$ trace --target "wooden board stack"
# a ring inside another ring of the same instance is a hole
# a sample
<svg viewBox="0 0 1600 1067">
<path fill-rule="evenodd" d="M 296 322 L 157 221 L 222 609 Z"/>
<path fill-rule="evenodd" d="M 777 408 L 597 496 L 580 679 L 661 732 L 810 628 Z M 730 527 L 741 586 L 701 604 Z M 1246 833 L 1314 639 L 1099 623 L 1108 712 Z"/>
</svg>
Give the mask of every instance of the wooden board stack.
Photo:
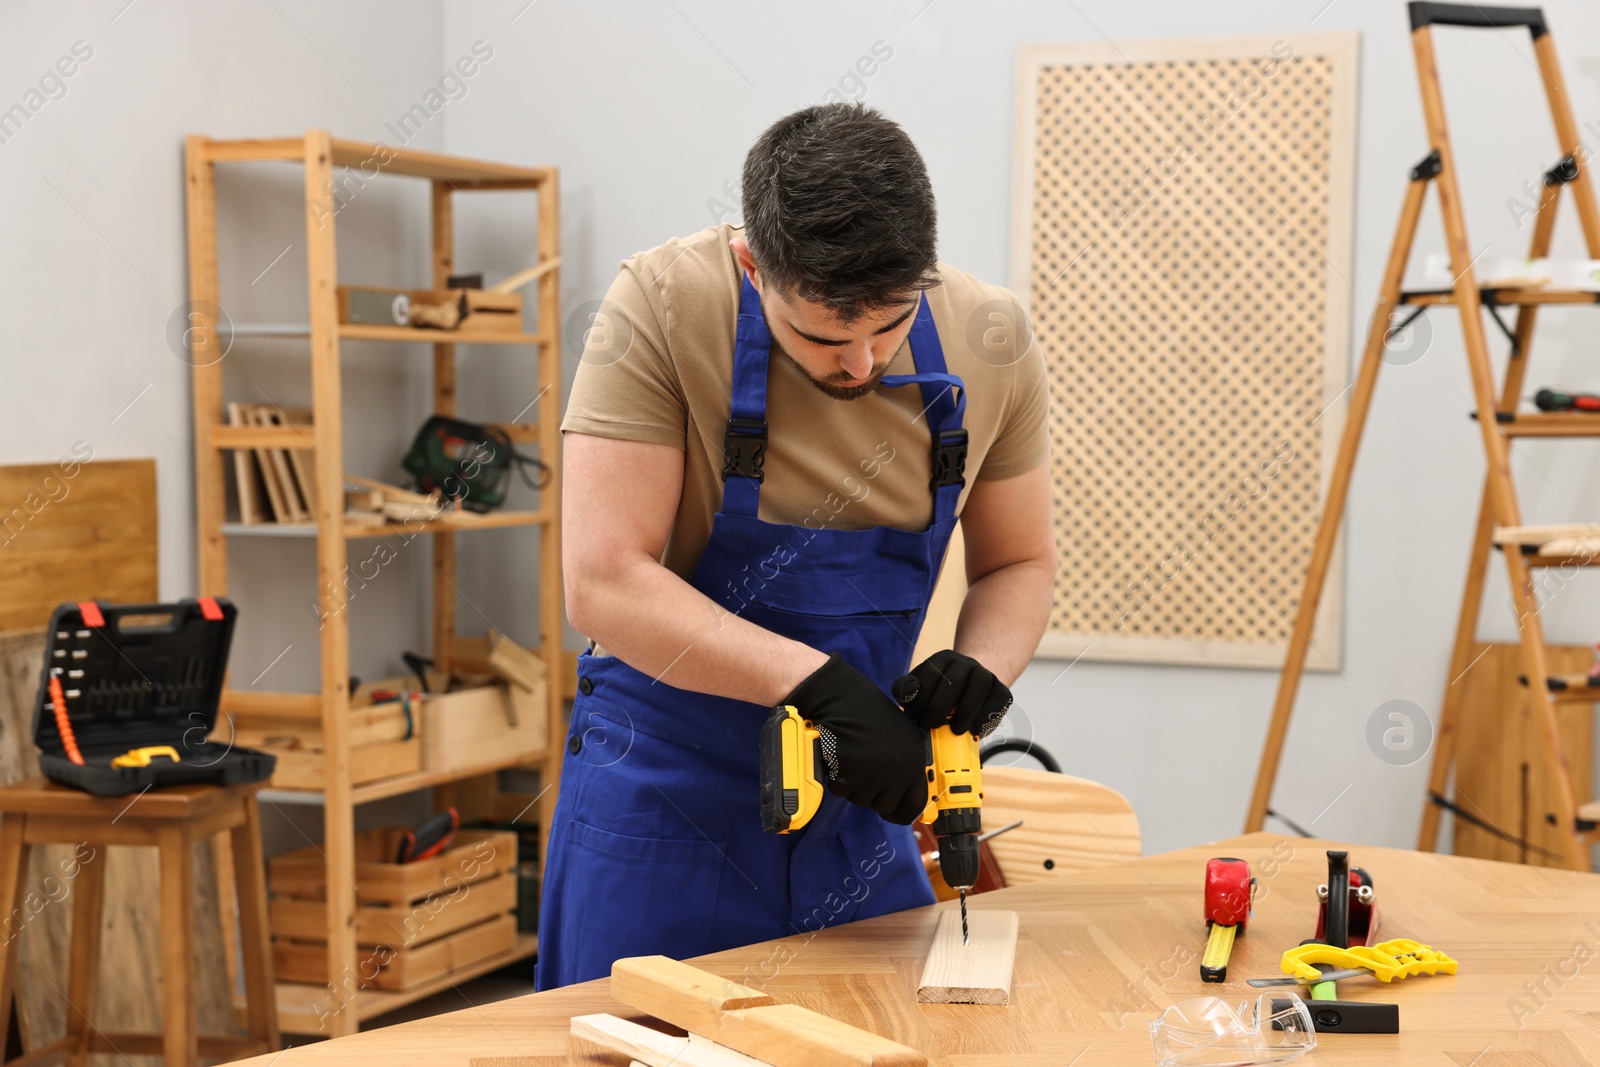
<svg viewBox="0 0 1600 1067">
<path fill-rule="evenodd" d="M 346 521 L 384 525 L 391 522 L 430 521 L 438 517 L 445 505 L 439 493 L 423 494 L 346 472 L 345 479 L 361 488 L 345 491 Z"/>
<path fill-rule="evenodd" d="M 310 409 L 282 408 L 275 405 L 229 402 L 227 406 L 228 424 L 235 426 L 289 426 L 302 428 L 306 446 L 302 449 L 236 449 L 233 453 L 240 522 L 246 524 L 269 523 L 309 523 L 313 521 L 316 496 L 315 468 Z"/>
<path fill-rule="evenodd" d="M 607 1062 L 606 1055 L 620 1053 L 651 1067 L 925 1067 L 928 1059 L 919 1051 L 794 1004 L 779 1004 L 769 995 L 660 955 L 617 960 L 612 969 L 610 992 L 620 1002 L 689 1032 L 687 1037 L 678 1037 L 607 1014 L 573 1017 L 569 1050 L 573 1063 Z"/>
</svg>

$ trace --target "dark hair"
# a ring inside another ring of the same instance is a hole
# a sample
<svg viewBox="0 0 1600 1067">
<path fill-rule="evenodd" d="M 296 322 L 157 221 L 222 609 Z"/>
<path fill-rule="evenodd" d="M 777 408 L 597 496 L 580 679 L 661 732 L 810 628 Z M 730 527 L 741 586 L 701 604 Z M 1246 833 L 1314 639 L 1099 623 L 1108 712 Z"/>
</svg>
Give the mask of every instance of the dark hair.
<svg viewBox="0 0 1600 1067">
<path fill-rule="evenodd" d="M 870 309 L 908 302 L 919 292 L 939 284 L 936 269 L 936 206 L 925 166 L 914 144 L 898 124 L 860 103 L 837 103 L 809 107 L 779 119 L 762 134 L 747 155 L 742 176 L 742 203 L 746 238 L 758 268 L 781 293 L 827 304 L 846 322 Z"/>
</svg>

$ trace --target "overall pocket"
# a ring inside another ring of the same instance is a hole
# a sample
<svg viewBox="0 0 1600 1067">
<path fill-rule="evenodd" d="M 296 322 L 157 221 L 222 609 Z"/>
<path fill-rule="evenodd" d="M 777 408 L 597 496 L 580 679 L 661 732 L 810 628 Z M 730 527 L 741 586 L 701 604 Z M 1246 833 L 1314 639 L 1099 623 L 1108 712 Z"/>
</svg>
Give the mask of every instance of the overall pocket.
<svg viewBox="0 0 1600 1067">
<path fill-rule="evenodd" d="M 717 846 L 704 838 L 691 840 L 625 835 L 584 822 L 579 817 L 570 826 L 562 876 L 569 901 L 562 914 L 559 950 L 563 983 L 606 976 L 614 959 L 630 956 L 661 954 L 677 959 L 704 954 L 711 942 L 724 860 Z"/>
</svg>

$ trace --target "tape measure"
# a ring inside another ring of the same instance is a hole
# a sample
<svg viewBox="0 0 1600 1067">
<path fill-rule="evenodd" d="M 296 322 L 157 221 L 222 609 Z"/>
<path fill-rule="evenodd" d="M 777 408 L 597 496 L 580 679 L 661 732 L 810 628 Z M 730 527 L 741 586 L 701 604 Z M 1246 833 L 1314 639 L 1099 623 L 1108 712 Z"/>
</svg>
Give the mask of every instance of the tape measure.
<svg viewBox="0 0 1600 1067">
<path fill-rule="evenodd" d="M 1201 981 L 1209 983 L 1225 982 L 1227 965 L 1237 936 L 1244 933 L 1251 914 L 1256 881 L 1251 874 L 1248 862 L 1236 858 L 1222 857 L 1209 860 L 1206 867 L 1204 904 L 1208 935 L 1200 966 Z"/>
</svg>

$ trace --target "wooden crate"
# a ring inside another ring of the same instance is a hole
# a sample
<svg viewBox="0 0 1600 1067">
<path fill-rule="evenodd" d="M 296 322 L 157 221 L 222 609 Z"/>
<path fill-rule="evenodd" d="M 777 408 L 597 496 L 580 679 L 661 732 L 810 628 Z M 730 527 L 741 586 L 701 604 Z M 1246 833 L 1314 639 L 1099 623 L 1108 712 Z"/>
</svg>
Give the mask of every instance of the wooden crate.
<svg viewBox="0 0 1600 1067">
<path fill-rule="evenodd" d="M 365 987 L 400 990 L 514 947 L 516 934 L 517 846 L 515 833 L 461 830 L 448 850 L 436 857 L 407 865 L 391 862 L 404 829 L 389 828 L 357 834 L 354 872 L 359 983 Z M 269 861 L 270 923 L 277 976 L 284 981 L 327 983 L 325 860 L 319 849 L 309 846 Z"/>
<path fill-rule="evenodd" d="M 422 702 L 411 701 L 409 722 L 406 708 L 397 702 L 373 705 L 370 698 L 375 690 L 415 687 L 415 679 L 391 678 L 364 684 L 352 694 L 349 728 L 351 784 L 358 785 L 385 778 L 419 771 L 422 766 Z M 236 712 L 220 718 L 211 739 L 269 752 L 278 758 L 270 784 L 273 788 L 315 790 L 326 785 L 321 721 L 289 716 Z"/>
<path fill-rule="evenodd" d="M 516 862 L 516 834 L 502 831 L 460 830 L 449 848 L 436 857 L 409 864 L 398 864 L 392 861 L 405 829 L 389 827 L 355 834 L 355 864 L 353 874 L 358 904 L 399 904 L 457 890 L 461 884 L 469 885 L 515 869 Z M 322 899 L 325 883 L 325 860 L 319 848 L 310 846 L 271 858 L 269 862 L 269 887 L 274 894 L 304 899 Z"/>
<path fill-rule="evenodd" d="M 356 917 L 357 943 L 362 946 L 414 947 L 425 944 L 517 908 L 516 875 L 503 873 L 472 883 L 464 883 L 449 893 L 437 894 L 409 904 L 359 906 Z M 269 908 L 270 924 L 274 936 L 294 941 L 320 941 L 325 937 L 327 917 L 325 901 L 274 896 Z"/>
<path fill-rule="evenodd" d="M 1458 683 L 1467 687 L 1459 726 L 1453 800 L 1465 810 L 1546 852 L 1524 850 L 1492 833 L 1458 818 L 1455 822 L 1453 850 L 1456 855 L 1557 867 L 1565 865 L 1545 852 L 1560 854 L 1559 831 L 1546 820 L 1553 809 L 1539 734 L 1542 727 L 1534 720 L 1527 688 L 1520 680 L 1524 672 L 1521 649 L 1517 644 L 1480 644 L 1474 648 L 1472 665 Z M 1594 744 L 1594 704 L 1557 702 L 1556 706 L 1575 799 L 1580 805 L 1593 796 L 1591 786 Z M 1547 649 L 1549 668 L 1556 675 L 1584 675 L 1589 669 L 1593 653 L 1588 647 L 1549 645 Z"/>
<path fill-rule="evenodd" d="M 357 948 L 357 982 L 359 987 L 398 991 L 444 976 L 515 948 L 517 934 L 516 917 L 505 912 L 491 919 L 424 945 L 406 949 L 378 946 L 368 949 Z M 327 968 L 327 947 L 325 943 L 284 941 L 274 939 L 273 946 L 275 974 L 280 981 L 326 984 L 330 981 Z"/>
<path fill-rule="evenodd" d="M 470 768 L 520 754 L 532 759 L 543 755 L 548 743 L 548 684 L 541 678 L 532 692 L 515 685 L 489 685 L 426 697 L 422 746 L 422 767 L 428 771 Z M 511 723 L 513 711 L 516 724 Z"/>
</svg>

